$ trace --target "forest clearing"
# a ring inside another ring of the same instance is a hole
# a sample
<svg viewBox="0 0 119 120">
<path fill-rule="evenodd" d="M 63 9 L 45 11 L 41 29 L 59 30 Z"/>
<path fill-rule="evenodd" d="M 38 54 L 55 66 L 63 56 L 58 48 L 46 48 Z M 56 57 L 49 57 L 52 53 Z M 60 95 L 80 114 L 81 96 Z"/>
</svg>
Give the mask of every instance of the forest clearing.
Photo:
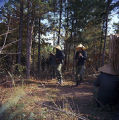
<svg viewBox="0 0 119 120">
<path fill-rule="evenodd" d="M 22 86 L 19 84 L 15 84 L 15 86 L 13 87 L 6 87 L 5 83 L 3 87 L 2 84 L 0 88 L 1 90 L 1 96 L 0 100 L 4 107 L 6 107 L 7 108 L 2 108 L 6 111 L 3 115 L 5 116 L 1 119 L 4 120 L 21 120 L 25 119 L 32 120 L 60 120 L 58 119 L 65 120 L 111 120 L 114 111 L 111 111 L 111 110 L 108 106 L 104 108 L 98 108 L 95 103 L 93 95 L 94 89 L 93 83 L 95 78 L 94 76 L 90 76 L 89 78 L 88 76 L 88 81 L 86 78 L 84 81 L 79 87 L 75 87 L 73 82 L 70 77 L 64 81 L 64 85 L 62 87 L 55 83 L 57 82 L 55 79 L 51 80 L 44 81 L 35 80 L 31 80 L 23 83 Z M 1 113 L 2 109 L 0 109 Z"/>
</svg>

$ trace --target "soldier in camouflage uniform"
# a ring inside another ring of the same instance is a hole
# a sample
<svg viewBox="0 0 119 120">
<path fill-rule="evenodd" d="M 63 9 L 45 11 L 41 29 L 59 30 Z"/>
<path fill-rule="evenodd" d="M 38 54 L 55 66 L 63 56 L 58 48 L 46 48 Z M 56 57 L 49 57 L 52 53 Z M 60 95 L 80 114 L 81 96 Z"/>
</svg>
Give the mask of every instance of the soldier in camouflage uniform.
<svg viewBox="0 0 119 120">
<path fill-rule="evenodd" d="M 55 53 L 56 61 L 56 76 L 59 84 L 61 85 L 63 81 L 62 78 L 62 66 L 64 59 L 64 54 L 61 50 L 61 47 L 59 45 L 55 47 L 56 49 L 56 55 Z"/>
<path fill-rule="evenodd" d="M 52 53 L 54 52 L 51 52 L 49 58 L 50 70 L 51 75 L 50 73 L 51 77 L 51 79 L 55 78 L 56 76 L 56 59 L 54 54 Z"/>
<path fill-rule="evenodd" d="M 84 76 L 85 65 L 85 61 L 87 57 L 87 52 L 86 54 L 85 47 L 81 44 L 77 46 L 76 49 L 77 50 L 75 56 L 76 69 L 75 80 L 76 82 L 76 86 L 80 85 L 80 82 L 83 80 Z"/>
</svg>

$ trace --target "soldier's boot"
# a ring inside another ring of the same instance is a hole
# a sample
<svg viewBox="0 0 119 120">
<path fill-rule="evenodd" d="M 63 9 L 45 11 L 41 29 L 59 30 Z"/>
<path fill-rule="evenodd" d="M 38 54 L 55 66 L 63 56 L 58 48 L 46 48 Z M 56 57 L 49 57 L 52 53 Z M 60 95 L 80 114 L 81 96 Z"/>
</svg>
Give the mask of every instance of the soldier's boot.
<svg viewBox="0 0 119 120">
<path fill-rule="evenodd" d="M 80 75 L 80 83 L 83 82 L 83 77 L 84 76 Z"/>
<path fill-rule="evenodd" d="M 80 82 L 78 81 L 76 81 L 76 86 L 79 86 L 80 84 Z"/>
<path fill-rule="evenodd" d="M 58 79 L 58 84 L 61 85 L 63 84 L 63 80 L 61 79 L 62 78 Z"/>
</svg>

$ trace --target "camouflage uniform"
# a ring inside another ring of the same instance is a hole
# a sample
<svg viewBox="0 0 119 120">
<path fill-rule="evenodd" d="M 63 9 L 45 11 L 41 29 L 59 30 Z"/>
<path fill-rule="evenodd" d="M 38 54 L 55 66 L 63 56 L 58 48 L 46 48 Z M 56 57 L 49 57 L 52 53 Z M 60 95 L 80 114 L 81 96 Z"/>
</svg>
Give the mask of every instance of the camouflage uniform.
<svg viewBox="0 0 119 120">
<path fill-rule="evenodd" d="M 59 84 L 62 84 L 63 80 L 62 82 L 62 66 L 64 58 L 64 55 L 62 51 L 56 48 L 56 56 L 55 54 L 56 58 L 56 76 Z"/>
<path fill-rule="evenodd" d="M 81 50 L 82 51 L 77 51 L 75 56 L 76 64 L 76 72 L 75 76 L 76 86 L 78 86 L 83 79 L 84 77 L 85 65 L 85 61 L 87 57 L 87 53 L 85 51 Z M 83 56 L 78 55 L 80 54 Z"/>
<path fill-rule="evenodd" d="M 85 66 L 83 65 L 79 65 L 81 66 L 76 66 L 76 79 L 75 77 L 76 81 L 77 81 L 81 82 L 84 78 L 84 77 Z"/>
<path fill-rule="evenodd" d="M 56 67 L 56 73 L 57 79 L 59 84 L 62 84 L 63 80 L 62 82 L 62 64 L 60 63 L 61 64 L 57 64 Z"/>
<path fill-rule="evenodd" d="M 55 78 L 56 74 L 56 59 L 54 54 L 52 53 L 51 52 L 49 59 L 50 69 L 50 74 L 51 72 L 50 76 L 51 74 L 51 79 L 54 78 Z"/>
</svg>

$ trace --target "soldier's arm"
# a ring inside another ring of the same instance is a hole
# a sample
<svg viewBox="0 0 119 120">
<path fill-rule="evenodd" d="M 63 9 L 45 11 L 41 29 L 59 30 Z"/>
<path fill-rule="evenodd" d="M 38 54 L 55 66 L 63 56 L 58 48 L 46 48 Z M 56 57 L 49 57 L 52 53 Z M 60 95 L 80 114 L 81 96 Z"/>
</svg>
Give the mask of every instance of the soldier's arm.
<svg viewBox="0 0 119 120">
<path fill-rule="evenodd" d="M 87 52 L 84 51 L 84 55 L 83 53 L 82 58 L 86 60 L 87 58 Z"/>
</svg>

